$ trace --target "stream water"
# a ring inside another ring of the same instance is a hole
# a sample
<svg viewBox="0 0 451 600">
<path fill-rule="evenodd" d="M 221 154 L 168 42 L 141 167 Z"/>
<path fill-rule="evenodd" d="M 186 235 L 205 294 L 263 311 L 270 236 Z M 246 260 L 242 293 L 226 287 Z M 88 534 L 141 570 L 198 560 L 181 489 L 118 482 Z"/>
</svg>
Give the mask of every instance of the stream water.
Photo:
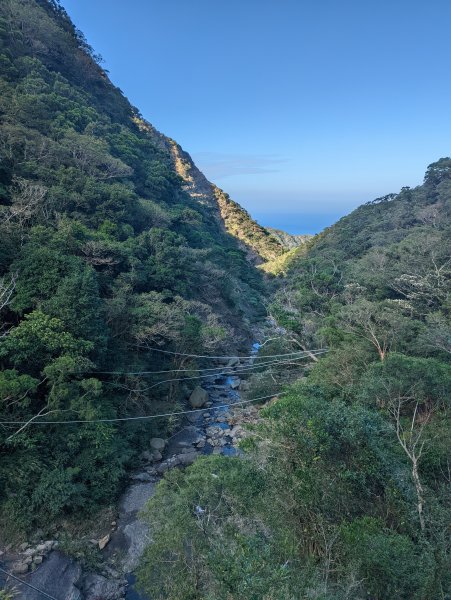
<svg viewBox="0 0 451 600">
<path fill-rule="evenodd" d="M 239 402 L 241 398 L 238 388 L 240 382 L 238 378 L 240 369 L 252 363 L 252 358 L 239 363 L 232 368 L 228 368 L 230 375 L 213 375 L 202 382 L 202 387 L 208 391 L 210 407 L 204 412 L 199 412 L 189 415 L 182 427 L 169 441 L 164 457 L 166 461 L 172 457 L 182 456 L 181 452 L 191 456 L 196 447 L 198 455 L 219 454 L 226 456 L 237 456 L 240 452 L 236 445 L 228 419 L 230 411 L 234 404 Z M 118 523 L 118 532 L 124 534 L 123 542 L 127 537 L 129 543 L 126 553 L 125 565 L 130 567 L 125 577 L 128 583 L 126 593 L 126 600 L 151 600 L 136 590 L 134 570 L 138 565 L 144 547 L 150 540 L 150 533 L 145 523 L 140 519 L 139 511 L 153 494 L 158 480 L 161 476 L 155 480 L 144 483 L 133 484 L 127 491 L 121 505 L 121 512 Z M 253 345 L 251 354 L 256 354 L 259 345 Z M 217 431 L 218 437 L 210 437 L 213 430 Z M 206 441 L 210 439 L 213 443 Z"/>
</svg>

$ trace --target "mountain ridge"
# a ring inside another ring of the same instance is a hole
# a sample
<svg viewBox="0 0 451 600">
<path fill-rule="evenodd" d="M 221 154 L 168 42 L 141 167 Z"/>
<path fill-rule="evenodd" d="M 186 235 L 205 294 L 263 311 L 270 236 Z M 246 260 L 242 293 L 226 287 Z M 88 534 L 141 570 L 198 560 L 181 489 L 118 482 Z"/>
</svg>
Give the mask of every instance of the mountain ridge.
<svg viewBox="0 0 451 600">
<path fill-rule="evenodd" d="M 285 247 L 279 237 L 272 235 L 271 230 L 258 224 L 246 210 L 236 202 L 232 200 L 228 194 L 209 181 L 195 163 L 188 152 L 181 147 L 175 140 L 167 137 L 147 122 L 143 127 L 147 127 L 159 140 L 162 147 L 169 151 L 172 157 L 175 170 L 185 182 L 184 188 L 192 198 L 209 206 L 218 208 L 218 217 L 225 230 L 236 238 L 240 246 L 246 253 L 248 260 L 254 264 L 260 264 L 265 261 L 270 261 L 283 253 Z"/>
</svg>

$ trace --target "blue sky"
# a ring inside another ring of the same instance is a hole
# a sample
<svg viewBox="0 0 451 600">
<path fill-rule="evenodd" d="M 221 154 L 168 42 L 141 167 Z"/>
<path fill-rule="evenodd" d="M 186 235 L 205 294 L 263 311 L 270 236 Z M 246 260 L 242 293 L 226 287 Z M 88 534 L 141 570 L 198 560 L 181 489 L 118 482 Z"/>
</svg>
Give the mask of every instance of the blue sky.
<svg viewBox="0 0 451 600">
<path fill-rule="evenodd" d="M 112 80 L 158 129 L 178 141 L 190 153 L 204 173 L 252 213 L 263 225 L 274 225 L 295 233 L 317 232 L 359 204 L 404 187 L 420 184 L 427 164 L 451 153 L 451 80 L 449 67 L 451 7 L 450 0 L 381 0 L 370 2 L 359 0 L 83 0 L 61 0 L 64 7 L 95 50 L 103 56 Z"/>
</svg>

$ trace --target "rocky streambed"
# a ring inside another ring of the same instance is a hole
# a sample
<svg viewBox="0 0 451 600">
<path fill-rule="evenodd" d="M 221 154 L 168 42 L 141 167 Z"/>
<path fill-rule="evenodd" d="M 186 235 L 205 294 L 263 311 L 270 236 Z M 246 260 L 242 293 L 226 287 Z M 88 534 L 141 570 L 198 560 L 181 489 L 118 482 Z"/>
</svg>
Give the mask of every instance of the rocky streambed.
<svg viewBox="0 0 451 600">
<path fill-rule="evenodd" d="M 170 439 L 153 438 L 149 440 L 149 447 L 141 456 L 141 468 L 131 475 L 131 482 L 120 501 L 118 518 L 112 524 L 111 532 L 97 542 L 102 552 L 102 566 L 95 572 L 84 571 L 79 564 L 59 551 L 54 540 L 43 541 L 35 547 L 25 544 L 14 557 L 14 562 L 6 562 L 3 567 L 32 586 L 44 591 L 57 600 L 118 600 L 124 598 L 128 600 L 145 600 L 134 588 L 134 571 L 137 567 L 145 548 L 151 541 L 151 532 L 139 514 L 154 493 L 158 482 L 169 469 L 183 467 L 193 463 L 198 456 L 212 453 L 233 456 L 239 454 L 238 444 L 246 434 L 243 424 L 257 421 L 258 411 L 252 404 L 240 405 L 241 398 L 240 393 L 247 385 L 240 377 L 252 364 L 253 358 L 233 358 L 218 364 L 218 370 L 204 377 L 188 399 L 192 413 L 185 415 L 180 429 Z M 35 589 L 8 578 L 7 586 L 16 588 L 16 600 L 40 600 L 45 597 Z"/>
</svg>

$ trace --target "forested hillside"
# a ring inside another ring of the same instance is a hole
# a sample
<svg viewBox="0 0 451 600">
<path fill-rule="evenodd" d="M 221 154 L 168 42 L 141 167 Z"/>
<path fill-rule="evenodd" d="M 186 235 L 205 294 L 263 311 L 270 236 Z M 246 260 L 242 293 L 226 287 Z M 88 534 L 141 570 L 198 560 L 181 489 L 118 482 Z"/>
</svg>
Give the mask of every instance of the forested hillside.
<svg viewBox="0 0 451 600">
<path fill-rule="evenodd" d="M 1 310 L 0 369 L 0 531 L 13 533 L 75 514 L 80 515 L 114 498 L 126 466 L 140 450 L 141 440 L 166 429 L 168 420 L 119 426 L 111 423 L 70 426 L 21 426 L 31 419 L 88 420 L 163 412 L 185 397 L 186 390 L 175 384 L 148 389 L 164 376 L 115 376 L 101 371 L 159 371 L 182 366 L 187 370 L 196 363 L 156 352 L 152 348 L 201 354 L 225 349 L 232 341 L 236 348 L 247 336 L 247 319 L 262 312 L 260 275 L 246 262 L 246 254 L 225 230 L 216 201 L 189 193 L 177 167 L 172 142 L 154 130 L 109 81 L 96 56 L 56 2 L 44 0 L 6 0 L 0 3 L 0 301 Z"/>
<path fill-rule="evenodd" d="M 141 573 L 143 587 L 159 598 L 214 598 L 227 600 L 240 598 L 348 600 L 442 600 L 450 597 L 450 433 L 449 405 L 451 389 L 450 268 L 451 159 L 441 159 L 427 169 L 424 185 L 365 204 L 307 244 L 303 252 L 293 256 L 272 303 L 271 313 L 287 332 L 271 342 L 272 351 L 294 341 L 304 348 L 328 348 L 328 353 L 260 413 L 262 420 L 245 444 L 246 460 L 217 457 L 202 459 L 184 472 L 170 472 L 149 504 L 148 517 L 154 528 L 154 542 L 148 549 Z"/>
<path fill-rule="evenodd" d="M 235 202 L 222 190 L 214 186 L 214 193 L 218 203 L 227 231 L 243 243 L 245 248 L 250 248 L 257 257 L 257 264 L 266 261 L 271 261 L 284 254 L 285 249 L 280 240 L 267 229 L 261 226 L 251 218 L 248 212 Z"/>
<path fill-rule="evenodd" d="M 310 240 L 313 236 L 309 234 L 290 234 L 278 229 L 267 227 L 266 229 L 270 232 L 272 236 L 279 240 L 279 241 L 285 249 L 290 250 L 294 249 L 305 243 Z"/>
<path fill-rule="evenodd" d="M 246 254 L 246 258 L 253 264 L 262 264 L 283 257 L 289 246 L 284 243 L 283 236 L 293 240 L 294 236 L 280 232 L 281 236 L 274 235 L 269 228 L 264 228 L 255 221 L 247 211 L 229 197 L 229 195 L 215 185 L 210 183 L 194 163 L 190 155 L 185 151 L 174 141 L 160 134 L 150 126 L 146 126 L 157 138 L 161 146 L 169 152 L 172 158 L 174 167 L 177 173 L 184 180 L 184 189 L 196 201 L 206 205 L 217 207 L 219 220 L 222 227 L 238 241 L 240 247 Z M 301 239 L 307 236 L 296 236 Z"/>
</svg>

